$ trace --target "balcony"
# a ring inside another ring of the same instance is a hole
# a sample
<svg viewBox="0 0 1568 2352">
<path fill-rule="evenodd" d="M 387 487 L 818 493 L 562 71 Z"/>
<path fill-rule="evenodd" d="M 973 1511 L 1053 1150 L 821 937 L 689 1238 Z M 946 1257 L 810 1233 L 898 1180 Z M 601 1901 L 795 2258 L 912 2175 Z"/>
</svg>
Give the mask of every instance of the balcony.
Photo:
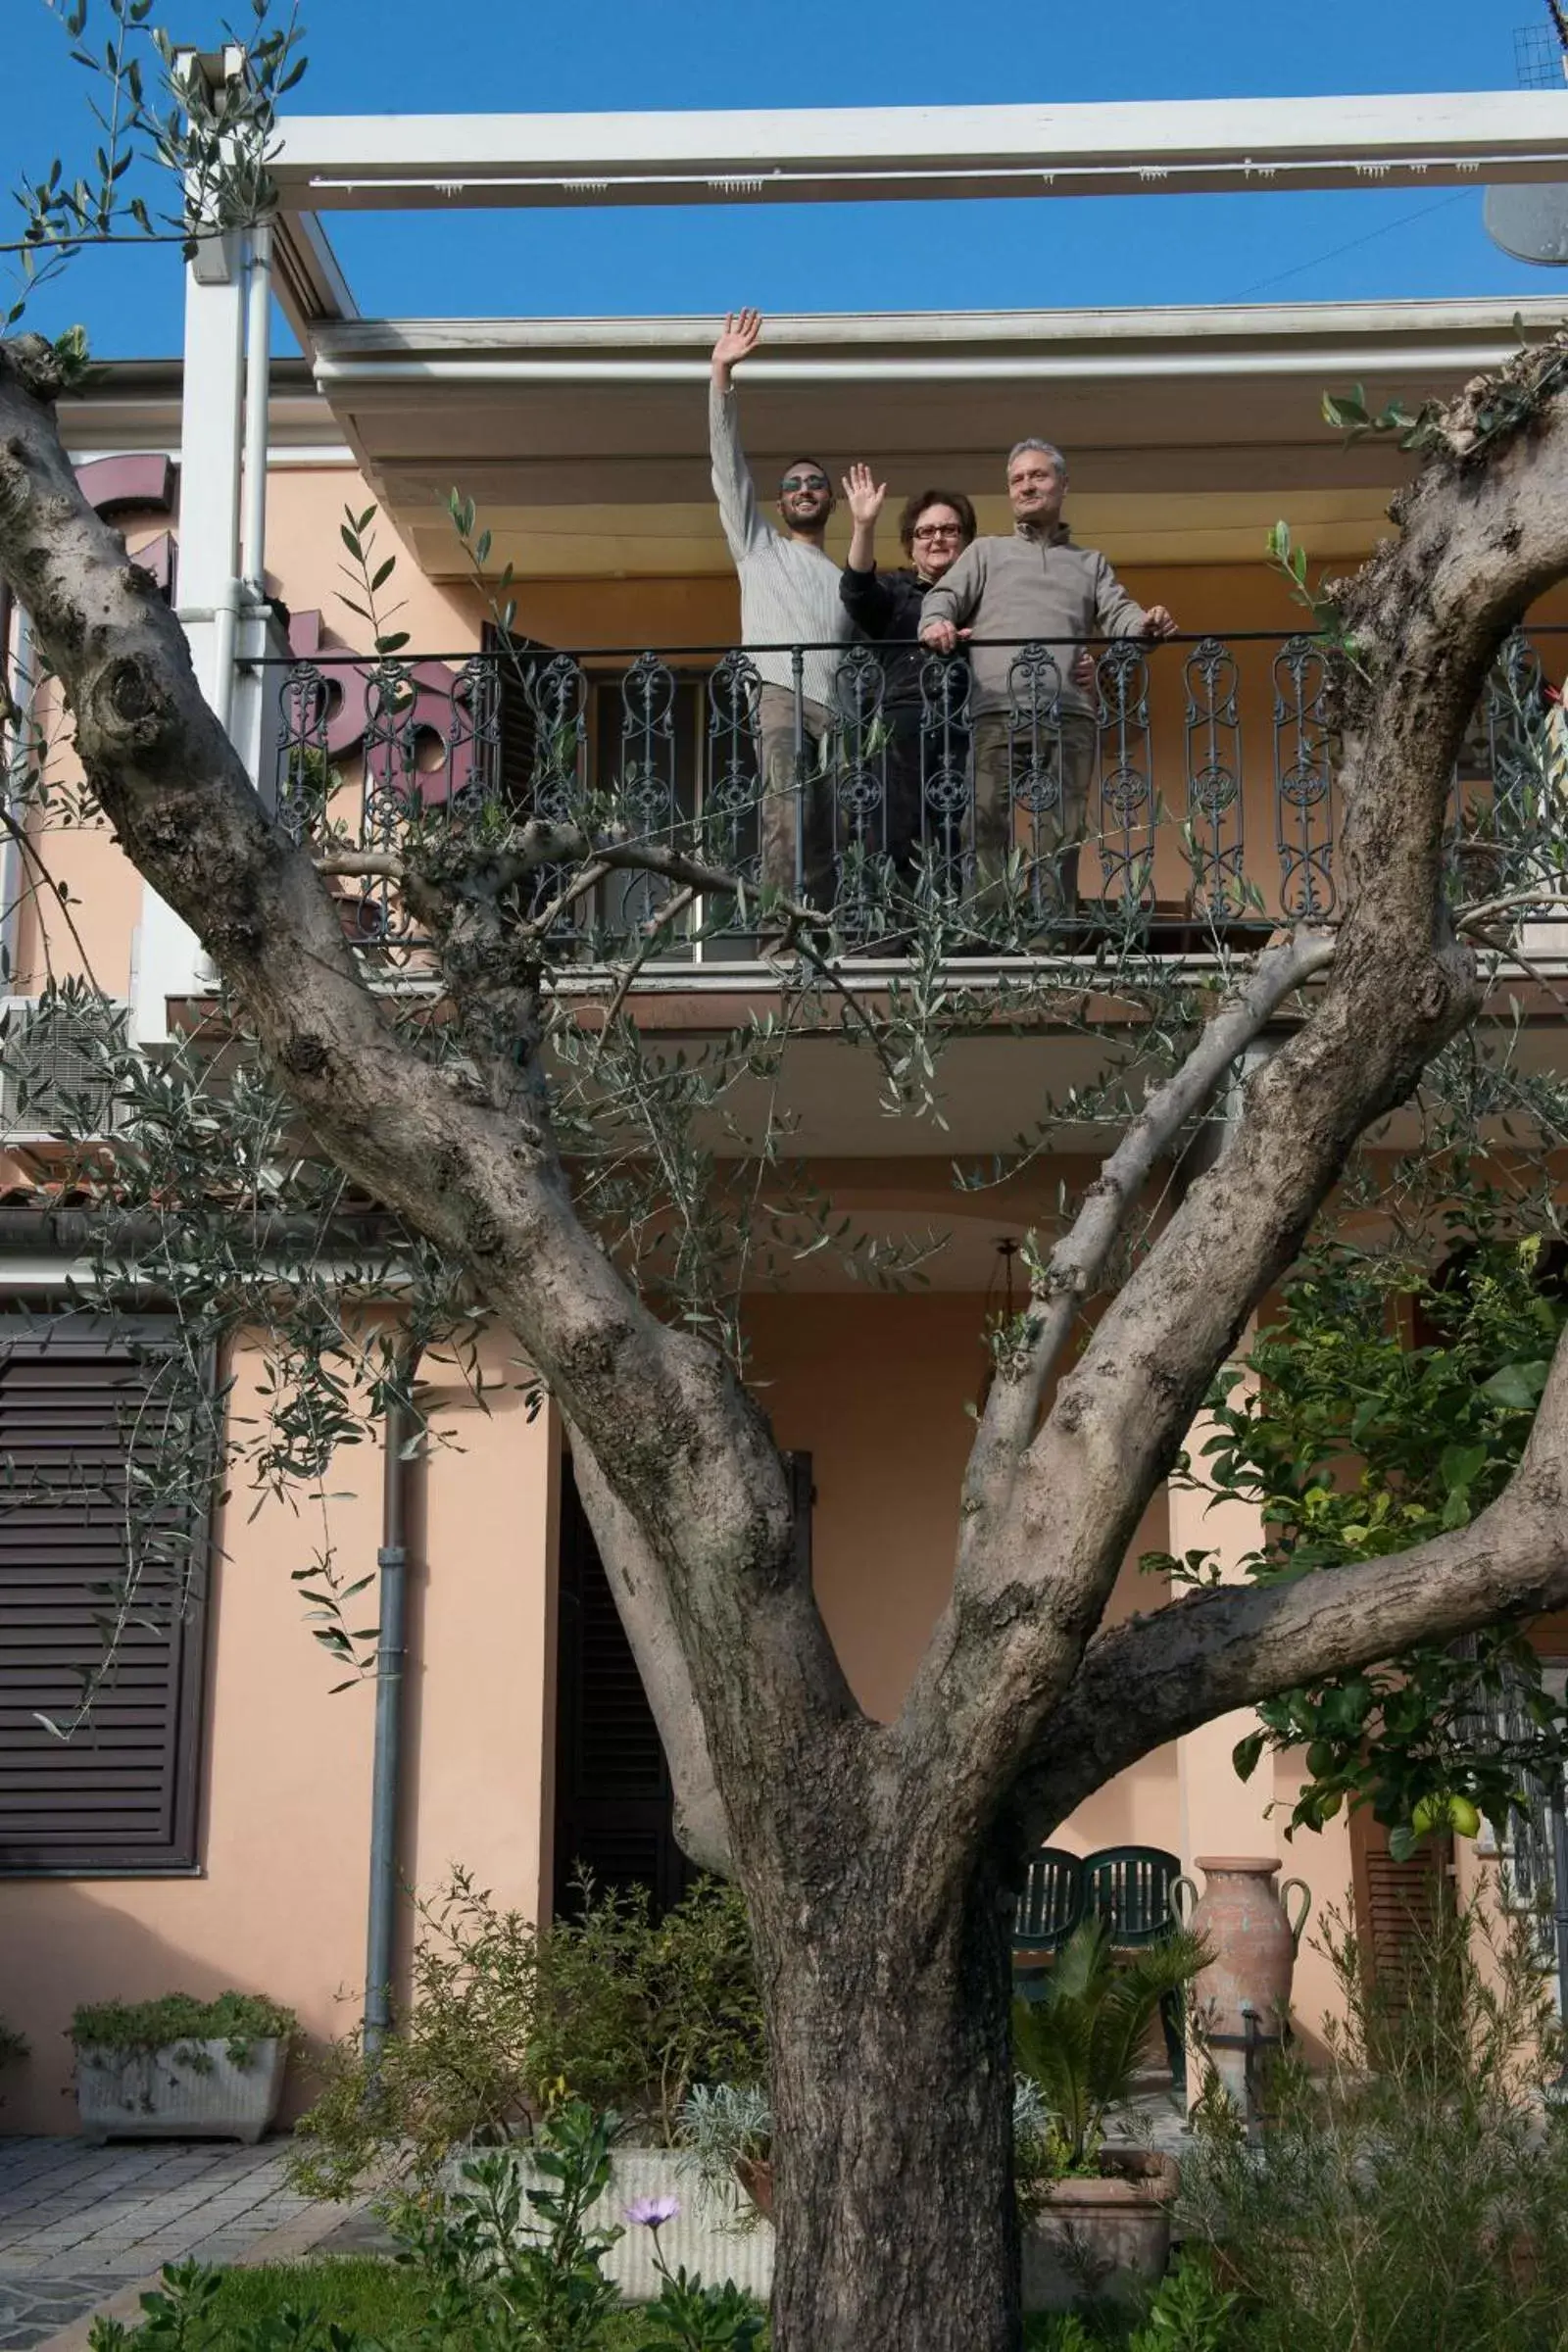
<svg viewBox="0 0 1568 2352">
<path fill-rule="evenodd" d="M 1281 921 L 1336 918 L 1342 809 L 1332 757 L 1328 654 L 1317 639 L 1244 632 L 1157 646 L 1007 646 L 1004 689 L 977 694 L 967 662 L 896 646 L 841 648 L 829 727 L 814 735 L 805 684 L 809 648 L 571 654 L 518 645 L 468 656 L 368 659 L 329 651 L 266 669 L 278 713 L 270 780 L 284 823 L 323 852 L 396 855 L 413 830 L 461 826 L 484 837 L 533 817 L 575 821 L 597 837 L 651 844 L 820 907 L 828 951 L 847 971 L 904 959 L 936 911 L 949 953 L 995 957 L 1204 956 L 1262 941 Z M 1544 630 L 1511 639 L 1489 681 L 1456 767 L 1448 820 L 1450 893 L 1467 905 L 1562 890 L 1563 830 L 1556 704 L 1546 690 L 1564 656 Z M 620 870 L 557 918 L 550 936 L 561 958 L 590 964 L 638 956 L 652 971 L 681 966 L 691 979 L 758 962 L 758 907 L 721 892 L 688 901 L 667 877 Z M 337 880 L 346 929 L 373 962 L 419 970 L 422 941 L 389 874 Z M 764 876 L 760 842 L 759 661 L 787 677 L 783 802 L 790 814 Z M 1064 762 L 1087 786 L 1075 876 L 1061 851 Z M 1559 908 L 1530 909 L 1531 960 L 1568 944 Z M 976 739 L 991 743 L 983 802 L 977 862 Z"/>
</svg>

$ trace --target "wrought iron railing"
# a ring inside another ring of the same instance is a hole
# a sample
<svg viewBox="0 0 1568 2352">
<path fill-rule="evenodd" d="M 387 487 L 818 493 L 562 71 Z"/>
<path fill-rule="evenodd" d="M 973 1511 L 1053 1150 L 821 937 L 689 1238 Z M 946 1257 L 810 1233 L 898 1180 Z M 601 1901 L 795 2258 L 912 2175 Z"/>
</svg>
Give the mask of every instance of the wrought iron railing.
<svg viewBox="0 0 1568 2352">
<path fill-rule="evenodd" d="M 840 953 L 865 958 L 906 952 L 918 906 L 936 904 L 997 952 L 1085 952 L 1112 938 L 1175 952 L 1265 933 L 1282 919 L 1335 917 L 1341 820 L 1332 737 L 1330 655 L 1316 639 L 1244 634 L 1169 642 L 989 648 L 990 688 L 976 685 L 974 654 L 943 659 L 911 646 L 838 647 L 832 706 L 808 697 L 807 647 L 618 655 L 507 649 L 455 659 L 319 654 L 277 670 L 276 808 L 297 837 L 373 852 L 398 850 L 413 830 L 459 824 L 501 830 L 537 815 L 657 844 L 823 910 Z M 1553 886 L 1564 831 L 1551 644 L 1514 637 L 1488 682 L 1455 775 L 1450 814 L 1453 888 L 1471 902 Z M 556 930 L 560 951 L 591 956 L 656 938 L 658 956 L 710 962 L 755 957 L 770 900 L 704 901 L 673 913 L 669 880 L 623 870 L 574 905 Z M 417 948 L 417 932 L 391 877 L 368 874 L 339 884 L 352 935 L 388 956 Z"/>
</svg>

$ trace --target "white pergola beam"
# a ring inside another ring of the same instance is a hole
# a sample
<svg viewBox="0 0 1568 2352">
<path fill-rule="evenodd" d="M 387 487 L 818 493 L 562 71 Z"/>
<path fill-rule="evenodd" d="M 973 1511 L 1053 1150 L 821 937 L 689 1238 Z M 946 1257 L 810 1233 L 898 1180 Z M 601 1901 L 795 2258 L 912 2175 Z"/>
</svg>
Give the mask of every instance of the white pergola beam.
<svg viewBox="0 0 1568 2352">
<path fill-rule="evenodd" d="M 288 117 L 271 170 L 287 211 L 666 204 L 1196 192 L 1485 183 L 1568 178 L 1568 89 L 1048 105 L 596 114 Z"/>
</svg>

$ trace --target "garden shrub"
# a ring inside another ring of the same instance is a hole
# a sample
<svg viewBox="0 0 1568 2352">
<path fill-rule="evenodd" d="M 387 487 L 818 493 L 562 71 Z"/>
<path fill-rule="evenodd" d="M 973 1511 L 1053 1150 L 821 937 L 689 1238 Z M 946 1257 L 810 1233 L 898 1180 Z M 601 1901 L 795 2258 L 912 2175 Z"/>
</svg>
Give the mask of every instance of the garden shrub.
<svg viewBox="0 0 1568 2352">
<path fill-rule="evenodd" d="M 598 2203 L 609 2181 L 616 2119 L 569 2100 L 553 2109 L 541 2129 L 534 2159 L 544 2185 L 523 2190 L 516 2165 L 500 2151 L 465 2164 L 460 2184 L 402 2210 L 400 2258 L 413 2278 L 409 2322 L 391 2339 L 401 2352 L 751 2352 L 765 2329 L 763 2318 L 751 2299 L 730 2283 L 709 2284 L 667 2265 L 658 2232 L 678 2212 L 678 2199 L 652 2199 L 626 2209 L 624 2222 L 604 2219 Z M 137 2328 L 100 2315 L 87 2334 L 92 2352 L 220 2352 L 237 2344 L 246 2352 L 386 2352 L 386 2348 L 351 2323 L 325 2321 L 306 2298 L 233 2333 L 223 2325 L 221 2274 L 192 2263 L 165 2269 L 160 2290 L 141 2297 L 144 2319 Z M 662 2292 L 645 2310 L 624 2311 L 603 2262 L 627 2227 L 651 2229 Z"/>
<path fill-rule="evenodd" d="M 206 2002 L 181 1992 L 135 2004 L 114 2001 L 80 2006 L 74 2011 L 69 2034 L 77 2052 L 100 2051 L 128 2058 L 166 2048 L 214 2040 L 225 2042 L 228 2060 L 239 2069 L 249 2065 L 255 2043 L 273 2039 L 290 2040 L 298 2025 L 293 2011 L 264 1996 L 228 1990 Z"/>
<path fill-rule="evenodd" d="M 1276 2065 L 1267 2088 L 1268 2117 L 1260 2146 L 1250 2146 L 1239 2129 L 1207 2129 L 1184 2163 L 1180 2214 L 1188 2238 L 1207 2246 L 1219 2278 L 1241 2298 L 1239 2341 L 1254 2352 L 1561 2352 L 1568 2294 L 1568 2122 L 1542 2093 L 1556 2070 L 1560 2041 L 1531 1922 L 1494 1920 L 1479 1900 L 1460 1913 L 1446 1900 L 1415 1924 L 1397 1984 L 1369 1984 L 1354 1935 L 1341 1915 L 1330 1913 L 1322 1941 L 1343 1991 L 1346 2023 L 1327 2027 L 1328 2066 L 1314 2075 L 1293 2054 Z"/>
<path fill-rule="evenodd" d="M 368 2177 L 377 2187 L 429 2184 L 454 2150 L 527 2136 L 553 2103 L 572 2097 L 624 2115 L 629 2132 L 672 2145 L 681 2105 L 697 2082 L 758 2082 L 765 2072 L 761 2016 L 743 1899 L 733 1887 L 702 1881 L 662 1921 L 652 1921 L 646 1893 L 581 1887 L 581 1914 L 540 1930 L 515 1910 L 504 1910 L 461 1871 L 436 1897 L 418 1904 L 411 1997 L 372 2063 L 357 2030 L 334 2043 L 320 2062 L 321 2096 L 297 2129 L 294 2175 L 313 2195 L 343 2196 Z"/>
</svg>

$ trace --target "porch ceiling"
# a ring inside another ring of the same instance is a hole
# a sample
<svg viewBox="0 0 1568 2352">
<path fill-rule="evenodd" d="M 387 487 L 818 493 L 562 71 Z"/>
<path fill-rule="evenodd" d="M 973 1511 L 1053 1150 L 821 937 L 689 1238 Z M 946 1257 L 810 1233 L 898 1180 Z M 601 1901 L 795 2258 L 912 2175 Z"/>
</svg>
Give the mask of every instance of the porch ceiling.
<svg viewBox="0 0 1568 2352">
<path fill-rule="evenodd" d="M 1513 349 L 1513 301 L 1092 313 L 1053 312 L 769 319 L 767 353 L 748 368 L 743 395 L 747 445 L 760 484 L 809 451 L 837 473 L 863 457 L 902 492 L 935 479 L 972 494 L 986 529 L 1007 527 L 999 481 L 1003 452 L 1024 433 L 1043 433 L 1065 447 L 1073 467 L 1072 514 L 1077 531 L 1124 564 L 1253 559 L 1282 503 L 1321 556 L 1353 557 L 1372 545 L 1406 462 L 1382 443 L 1348 449 L 1320 420 L 1321 390 L 1363 381 L 1370 397 L 1446 395 Z M 316 377 L 376 492 L 430 577 L 466 569 L 446 510 L 454 484 L 476 501 L 493 535 L 494 561 L 532 578 L 723 573 L 729 568 L 708 483 L 705 390 L 710 318 L 610 320 L 348 320 L 316 327 Z M 1559 304 L 1546 297 L 1523 306 L 1527 323 L 1545 333 L 1559 321 Z"/>
</svg>

